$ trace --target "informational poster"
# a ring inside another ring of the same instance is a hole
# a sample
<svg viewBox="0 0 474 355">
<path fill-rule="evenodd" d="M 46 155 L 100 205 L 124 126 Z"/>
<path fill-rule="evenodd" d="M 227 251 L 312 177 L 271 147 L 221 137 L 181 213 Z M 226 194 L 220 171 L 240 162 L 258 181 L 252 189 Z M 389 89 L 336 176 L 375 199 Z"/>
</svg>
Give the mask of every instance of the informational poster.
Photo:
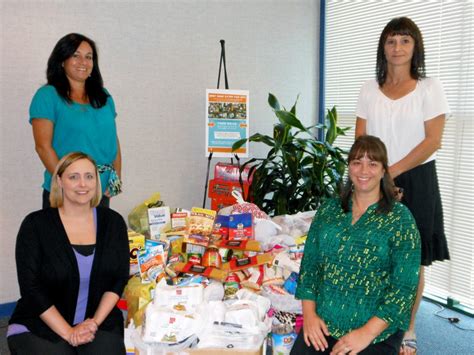
<svg viewBox="0 0 474 355">
<path fill-rule="evenodd" d="M 237 141 L 241 139 L 248 138 L 249 134 L 249 91 L 241 90 L 230 90 L 208 89 L 206 91 L 206 157 L 212 152 L 214 157 L 233 157 L 236 153 L 240 157 L 248 157 L 248 142 L 235 152 L 232 152 L 232 145 Z"/>
</svg>

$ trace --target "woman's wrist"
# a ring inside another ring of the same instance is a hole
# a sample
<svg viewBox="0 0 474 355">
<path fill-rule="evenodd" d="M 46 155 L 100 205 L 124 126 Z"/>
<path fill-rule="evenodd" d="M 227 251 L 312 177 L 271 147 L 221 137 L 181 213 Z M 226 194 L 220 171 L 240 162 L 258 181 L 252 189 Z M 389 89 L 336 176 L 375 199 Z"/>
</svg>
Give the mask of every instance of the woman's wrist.
<svg viewBox="0 0 474 355">
<path fill-rule="evenodd" d="M 365 333 L 371 337 L 372 337 L 372 340 L 379 336 L 388 326 L 388 323 L 387 323 L 383 320 L 377 317 L 373 317 L 366 322 L 360 329 L 364 331 Z"/>
<path fill-rule="evenodd" d="M 59 334 L 58 334 L 61 338 L 67 342 L 69 342 L 72 334 L 73 332 L 73 327 L 69 326 L 68 326 Z"/>
</svg>

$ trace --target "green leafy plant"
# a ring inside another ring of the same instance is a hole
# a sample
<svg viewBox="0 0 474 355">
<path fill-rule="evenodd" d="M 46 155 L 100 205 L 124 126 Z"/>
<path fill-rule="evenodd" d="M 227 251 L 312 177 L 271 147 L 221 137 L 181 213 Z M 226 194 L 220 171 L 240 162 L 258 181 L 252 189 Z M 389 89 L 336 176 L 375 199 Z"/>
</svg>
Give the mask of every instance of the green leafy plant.
<svg viewBox="0 0 474 355">
<path fill-rule="evenodd" d="M 305 127 L 295 113 L 299 95 L 290 110 L 285 109 L 274 95 L 269 93 L 268 102 L 272 108 L 278 120 L 273 129 L 273 137 L 255 132 L 247 141 L 263 143 L 269 147 L 268 155 L 263 159 L 253 158 L 242 164 L 241 171 L 250 164 L 249 176 L 253 174 L 253 179 L 249 191 L 250 199 L 269 215 L 293 214 L 302 211 L 315 210 L 319 205 L 322 198 L 331 196 L 339 191 L 340 183 L 346 168 L 346 152 L 332 144 L 339 135 L 344 135 L 349 128 L 341 128 L 337 126 L 337 115 L 336 106 L 327 111 L 325 125 L 321 124 Z M 321 142 L 315 138 L 315 129 L 326 129 L 325 140 Z M 247 139 L 243 139 L 234 143 L 232 150 L 236 150 L 246 143 Z"/>
</svg>

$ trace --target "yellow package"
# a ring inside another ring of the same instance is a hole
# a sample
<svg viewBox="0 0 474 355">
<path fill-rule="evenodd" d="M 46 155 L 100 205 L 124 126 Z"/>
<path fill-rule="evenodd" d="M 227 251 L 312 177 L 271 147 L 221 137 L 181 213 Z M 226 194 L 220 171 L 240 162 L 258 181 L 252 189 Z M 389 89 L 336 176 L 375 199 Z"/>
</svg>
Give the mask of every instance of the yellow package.
<svg viewBox="0 0 474 355">
<path fill-rule="evenodd" d="M 206 246 L 209 244 L 209 240 L 211 236 L 212 231 L 214 222 L 216 215 L 216 211 L 195 207 L 193 207 L 188 221 L 187 235 L 185 237 L 184 242 L 192 244 L 196 244 Z"/>
<path fill-rule="evenodd" d="M 128 235 L 130 255 L 130 275 L 136 274 L 139 270 L 138 263 L 138 255 L 140 251 L 144 248 L 145 242 L 145 236 L 136 232 L 129 230 Z"/>
<path fill-rule="evenodd" d="M 155 283 L 149 283 L 145 284 L 141 282 L 140 276 L 135 276 L 130 278 L 124 291 L 124 295 L 127 302 L 127 307 L 128 311 L 126 324 L 128 325 L 133 318 L 135 326 L 140 326 L 143 321 L 143 315 L 145 311 L 147 304 L 151 301 L 153 297 L 152 293 L 156 285 Z"/>
<path fill-rule="evenodd" d="M 156 192 L 152 196 L 133 208 L 131 212 L 129 213 L 128 218 L 129 227 L 135 231 L 149 237 L 148 207 L 149 208 L 158 207 L 163 206 L 163 201 L 160 200 L 160 193 Z"/>
</svg>

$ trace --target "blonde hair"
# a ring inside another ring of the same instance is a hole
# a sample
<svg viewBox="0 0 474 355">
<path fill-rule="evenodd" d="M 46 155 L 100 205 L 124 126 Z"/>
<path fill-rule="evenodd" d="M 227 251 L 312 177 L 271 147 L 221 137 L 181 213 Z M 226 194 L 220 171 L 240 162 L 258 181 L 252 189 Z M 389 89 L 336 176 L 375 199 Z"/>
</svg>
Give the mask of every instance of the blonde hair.
<svg viewBox="0 0 474 355">
<path fill-rule="evenodd" d="M 96 185 L 96 190 L 94 196 L 91 200 L 91 207 L 95 207 L 99 205 L 102 195 L 102 190 L 100 181 L 100 177 L 97 168 L 97 166 L 93 158 L 86 154 L 81 152 L 73 152 L 64 156 L 58 163 L 53 174 L 51 182 L 51 189 L 49 198 L 51 207 L 58 208 L 63 206 L 63 191 L 58 182 L 58 178 L 60 178 L 66 169 L 75 162 L 79 160 L 85 159 L 91 162 L 94 166 L 97 184 Z"/>
</svg>

